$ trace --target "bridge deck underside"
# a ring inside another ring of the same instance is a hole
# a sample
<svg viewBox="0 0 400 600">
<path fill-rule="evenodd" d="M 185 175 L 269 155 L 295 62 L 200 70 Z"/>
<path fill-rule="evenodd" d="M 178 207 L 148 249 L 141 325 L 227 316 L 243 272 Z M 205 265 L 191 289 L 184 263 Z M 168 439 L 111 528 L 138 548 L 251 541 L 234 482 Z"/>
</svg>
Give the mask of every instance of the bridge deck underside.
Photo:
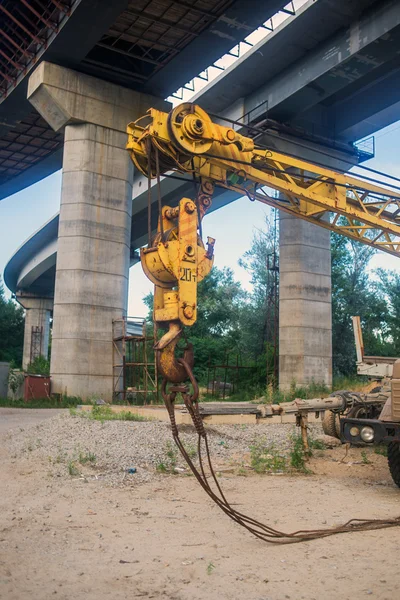
<svg viewBox="0 0 400 600">
<path fill-rule="evenodd" d="M 0 0 L 0 198 L 4 198 L 51 173 L 61 164 L 62 135 L 54 133 L 32 108 L 26 98 L 27 81 L 32 70 L 43 59 L 137 90 L 165 97 L 222 55 L 286 4 L 286 0 L 267 0 L 262 3 L 251 0 L 115 0 Z M 163 74 L 168 64 L 169 71 Z"/>
</svg>

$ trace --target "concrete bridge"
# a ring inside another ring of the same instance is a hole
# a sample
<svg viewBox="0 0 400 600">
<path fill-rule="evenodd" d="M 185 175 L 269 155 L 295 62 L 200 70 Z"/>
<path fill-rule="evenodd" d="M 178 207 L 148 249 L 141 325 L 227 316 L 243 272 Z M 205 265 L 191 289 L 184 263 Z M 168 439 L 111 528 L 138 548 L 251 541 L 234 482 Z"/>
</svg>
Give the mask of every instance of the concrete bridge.
<svg viewBox="0 0 400 600">
<path fill-rule="evenodd" d="M 55 391 L 89 395 L 93 393 L 108 395 L 111 390 L 111 318 L 125 311 L 128 267 L 136 260 L 135 250 L 145 242 L 146 216 L 146 184 L 141 177 L 134 177 L 124 148 L 123 127 L 142 110 L 143 97 L 108 83 L 99 85 L 96 79 L 49 64 L 42 64 L 29 82 L 28 97 L 30 102 L 64 141 L 52 155 L 50 170 L 57 168 L 56 155 L 64 150 L 61 212 L 28 240 L 16 253 L 5 268 L 5 281 L 35 318 L 28 320 L 29 326 L 48 317 L 51 297 L 55 294 L 52 364 Z M 400 45 L 400 9 L 396 1 L 378 2 L 358 0 L 350 4 L 320 0 L 307 2 L 299 11 L 194 98 L 205 109 L 235 120 L 256 123 L 265 130 L 262 143 L 337 167 L 348 167 L 370 156 L 356 148 L 353 142 L 400 118 L 397 90 L 398 69 L 397 58 Z M 298 383 L 306 383 L 313 379 L 331 383 L 331 325 L 329 232 L 286 216 L 281 222 L 280 293 L 280 380 L 283 387 L 288 386 L 294 377 Z M 163 202 L 172 203 L 191 191 L 191 185 L 165 178 L 162 182 Z M 37 174 L 18 175 L 3 184 L 4 194 L 28 184 Z M 236 199 L 232 193 L 218 191 L 213 209 Z M 158 98 L 145 98 L 144 103 L 161 103 Z M 118 122 L 114 119 L 116 97 L 118 109 Z M 100 148 L 109 156 L 100 158 Z M 120 176 L 114 174 L 124 164 Z M 100 175 L 108 181 L 99 184 Z"/>
</svg>

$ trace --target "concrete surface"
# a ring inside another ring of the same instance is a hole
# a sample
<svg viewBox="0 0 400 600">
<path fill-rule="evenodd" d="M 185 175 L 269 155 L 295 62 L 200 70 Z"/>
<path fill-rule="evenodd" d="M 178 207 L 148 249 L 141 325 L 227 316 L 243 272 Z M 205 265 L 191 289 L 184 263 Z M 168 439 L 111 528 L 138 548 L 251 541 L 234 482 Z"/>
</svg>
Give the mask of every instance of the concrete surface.
<svg viewBox="0 0 400 600">
<path fill-rule="evenodd" d="M 9 364 L 10 363 L 1 361 L 0 364 L 0 397 L 7 397 L 8 389 L 8 380 Z"/>
<path fill-rule="evenodd" d="M 40 338 L 37 342 L 38 346 L 37 348 L 39 355 L 48 358 L 50 327 L 50 318 L 53 307 L 53 300 L 51 299 L 18 294 L 17 300 L 25 310 L 24 341 L 22 366 L 25 371 L 32 360 L 33 327 L 37 327 L 41 329 L 40 334 Z"/>
<path fill-rule="evenodd" d="M 22 408 L 0 407 L 0 434 L 6 433 L 10 430 L 17 428 L 24 428 L 28 426 L 38 424 L 45 420 L 53 417 L 59 414 L 68 412 L 68 409 L 36 409 Z"/>
<path fill-rule="evenodd" d="M 306 386 L 314 381 L 331 387 L 332 383 L 331 261 L 330 246 L 330 232 L 322 228 L 287 214 L 280 213 L 280 289 L 279 312 L 279 384 L 281 390 L 288 390 L 293 382 L 300 386 Z"/>
</svg>

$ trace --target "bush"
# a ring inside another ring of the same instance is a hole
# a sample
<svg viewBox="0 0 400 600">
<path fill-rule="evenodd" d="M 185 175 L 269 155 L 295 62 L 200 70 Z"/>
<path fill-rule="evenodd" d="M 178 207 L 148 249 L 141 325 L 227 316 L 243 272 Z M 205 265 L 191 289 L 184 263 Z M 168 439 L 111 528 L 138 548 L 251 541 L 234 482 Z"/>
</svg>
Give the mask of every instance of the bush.
<svg viewBox="0 0 400 600">
<path fill-rule="evenodd" d="M 45 356 L 40 355 L 33 360 L 27 367 L 27 373 L 46 376 L 50 376 L 50 361 L 44 357 Z"/>
</svg>

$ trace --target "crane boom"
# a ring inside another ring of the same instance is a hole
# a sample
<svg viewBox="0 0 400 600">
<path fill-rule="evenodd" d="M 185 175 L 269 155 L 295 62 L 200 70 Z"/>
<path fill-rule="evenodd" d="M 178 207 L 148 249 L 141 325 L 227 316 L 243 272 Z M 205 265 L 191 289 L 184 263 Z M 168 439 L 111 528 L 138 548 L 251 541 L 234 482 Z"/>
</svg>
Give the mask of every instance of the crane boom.
<svg viewBox="0 0 400 600">
<path fill-rule="evenodd" d="M 208 114 L 195 104 L 183 103 L 167 114 L 151 108 L 148 114 L 150 121 L 144 128 L 136 122 L 128 126 L 129 139 L 128 144 L 133 160 L 138 169 L 147 176 L 157 177 L 155 158 L 159 154 L 160 175 L 170 171 L 195 174 L 203 182 L 220 186 L 257 200 L 303 219 L 394 255 L 400 257 L 400 193 L 388 187 L 379 186 L 355 177 L 268 149 L 257 148 L 252 139 L 241 135 L 232 129 L 212 122 Z M 271 196 L 264 188 L 271 188 L 280 192 L 279 198 Z"/>
<path fill-rule="evenodd" d="M 178 383 L 190 378 L 193 354 L 188 350 L 182 360 L 175 357 L 175 347 L 184 326 L 193 326 L 197 317 L 197 285 L 212 268 L 215 239 L 209 237 L 205 248 L 201 236 L 201 220 L 211 204 L 213 191 L 216 185 L 260 201 L 268 205 L 396 256 L 400 256 L 400 194 L 393 187 L 376 185 L 368 181 L 263 147 L 257 146 L 252 138 L 244 136 L 232 128 L 215 123 L 201 107 L 190 103 L 183 103 L 167 113 L 152 109 L 141 119 L 129 124 L 127 148 L 137 168 L 151 180 L 171 171 L 193 175 L 200 184 L 197 199 L 182 198 L 178 207 L 162 206 L 159 192 L 159 221 L 157 234 L 152 237 L 149 217 L 149 246 L 141 251 L 141 260 L 145 273 L 155 285 L 154 308 L 154 322 L 169 329 L 156 346 L 159 369 L 166 381 Z M 275 196 L 271 193 L 271 189 L 280 192 Z"/>
</svg>

